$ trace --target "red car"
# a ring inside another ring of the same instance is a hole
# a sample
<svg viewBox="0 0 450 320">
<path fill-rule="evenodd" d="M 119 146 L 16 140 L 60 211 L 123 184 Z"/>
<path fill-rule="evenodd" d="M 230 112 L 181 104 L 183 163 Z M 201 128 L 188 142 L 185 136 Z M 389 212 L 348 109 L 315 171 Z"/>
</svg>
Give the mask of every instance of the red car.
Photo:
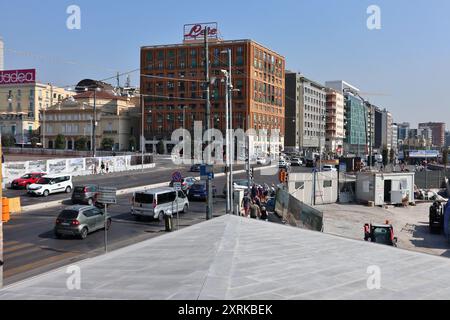
<svg viewBox="0 0 450 320">
<path fill-rule="evenodd" d="M 11 188 L 14 189 L 26 188 L 29 186 L 28 185 L 36 183 L 39 179 L 45 175 L 47 174 L 45 173 L 32 173 L 24 175 L 20 178 L 14 180 L 11 184 Z"/>
</svg>

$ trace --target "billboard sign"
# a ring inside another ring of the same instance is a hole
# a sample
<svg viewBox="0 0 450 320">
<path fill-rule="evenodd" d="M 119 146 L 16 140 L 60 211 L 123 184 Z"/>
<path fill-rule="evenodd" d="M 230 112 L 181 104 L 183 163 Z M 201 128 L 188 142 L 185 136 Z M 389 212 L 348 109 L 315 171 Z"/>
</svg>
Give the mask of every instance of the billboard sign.
<svg viewBox="0 0 450 320">
<path fill-rule="evenodd" d="M 204 23 L 190 24 L 184 25 L 184 41 L 192 41 L 203 40 L 204 38 L 205 32 L 207 29 L 207 35 L 208 39 L 218 39 L 218 24 L 215 22 L 211 22 L 209 23 Z"/>
<path fill-rule="evenodd" d="M 27 84 L 31 84 L 36 82 L 36 70 L 34 69 L 28 69 L 24 70 L 8 70 L 0 71 L 0 85 L 8 85 Z"/>
</svg>

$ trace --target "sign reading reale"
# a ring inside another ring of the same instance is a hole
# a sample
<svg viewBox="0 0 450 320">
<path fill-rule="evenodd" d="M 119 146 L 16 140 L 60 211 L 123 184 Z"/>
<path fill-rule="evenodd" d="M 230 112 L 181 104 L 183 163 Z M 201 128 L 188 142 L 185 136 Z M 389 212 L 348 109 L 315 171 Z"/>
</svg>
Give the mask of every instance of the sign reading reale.
<svg viewBox="0 0 450 320">
<path fill-rule="evenodd" d="M 0 85 L 5 85 L 24 84 L 28 84 L 35 83 L 36 81 L 36 70 L 34 69 L 28 69 L 26 70 L 8 70 L 0 71 Z"/>
<path fill-rule="evenodd" d="M 187 41 L 191 41 L 200 40 L 204 39 L 205 31 L 208 30 L 207 37 L 211 39 L 217 39 L 218 37 L 218 27 L 217 23 L 213 22 L 215 23 L 204 23 L 192 24 L 184 25 L 184 40 Z"/>
</svg>

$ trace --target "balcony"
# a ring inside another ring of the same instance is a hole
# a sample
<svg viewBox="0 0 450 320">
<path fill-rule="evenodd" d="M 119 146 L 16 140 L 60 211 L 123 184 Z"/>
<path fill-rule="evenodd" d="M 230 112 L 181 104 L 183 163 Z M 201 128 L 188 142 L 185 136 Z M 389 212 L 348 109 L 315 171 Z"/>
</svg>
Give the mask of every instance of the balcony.
<svg viewBox="0 0 450 320">
<path fill-rule="evenodd" d="M 103 134 L 108 135 L 117 135 L 118 133 L 118 131 L 116 130 L 105 130 L 104 129 Z"/>
</svg>

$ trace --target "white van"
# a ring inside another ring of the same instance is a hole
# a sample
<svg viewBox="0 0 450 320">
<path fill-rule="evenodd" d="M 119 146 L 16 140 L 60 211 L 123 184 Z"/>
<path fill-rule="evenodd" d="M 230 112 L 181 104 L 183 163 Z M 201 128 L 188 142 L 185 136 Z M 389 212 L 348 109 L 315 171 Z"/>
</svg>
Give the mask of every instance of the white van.
<svg viewBox="0 0 450 320">
<path fill-rule="evenodd" d="M 60 193 L 64 192 L 67 193 L 71 193 L 72 189 L 73 189 L 72 176 L 67 174 L 62 174 L 58 175 L 46 175 L 41 178 L 35 183 L 28 186 L 27 190 L 28 194 L 47 197 L 51 194 L 56 193 Z"/>
<path fill-rule="evenodd" d="M 167 187 L 169 188 L 160 188 L 152 189 L 140 192 L 135 192 L 132 199 L 132 203 L 131 214 L 138 220 L 143 217 L 151 217 L 155 219 L 163 220 L 165 215 L 172 215 L 180 212 L 183 213 L 187 213 L 189 208 L 189 202 L 187 197 L 183 191 L 178 191 L 178 195 L 174 188 Z"/>
</svg>

